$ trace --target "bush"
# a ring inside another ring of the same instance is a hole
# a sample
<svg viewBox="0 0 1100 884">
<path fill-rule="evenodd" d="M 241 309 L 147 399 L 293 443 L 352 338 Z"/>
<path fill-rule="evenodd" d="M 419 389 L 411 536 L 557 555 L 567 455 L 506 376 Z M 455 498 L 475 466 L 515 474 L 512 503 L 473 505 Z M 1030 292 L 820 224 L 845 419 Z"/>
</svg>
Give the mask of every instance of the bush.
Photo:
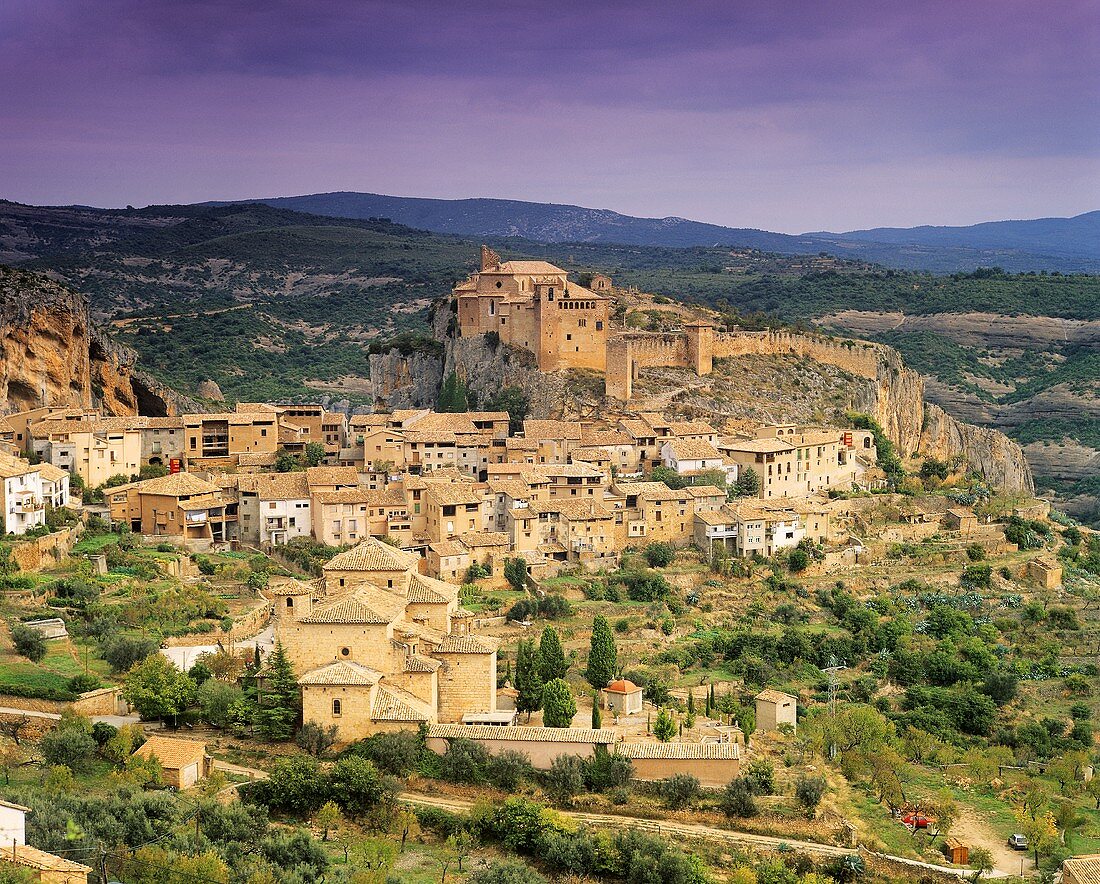
<svg viewBox="0 0 1100 884">
<path fill-rule="evenodd" d="M 100 654 L 116 673 L 126 672 L 136 664 L 141 662 L 157 650 L 157 642 L 150 638 L 120 636 L 107 640 L 101 647 Z"/>
<path fill-rule="evenodd" d="M 546 884 L 546 879 L 533 868 L 520 860 L 507 859 L 509 860 L 495 861 L 484 868 L 471 873 L 467 880 L 469 884 Z"/>
<path fill-rule="evenodd" d="M 485 773 L 487 779 L 493 786 L 506 792 L 514 792 L 524 779 L 530 779 L 534 771 L 533 767 L 527 755 L 517 751 L 505 750 L 490 759 L 487 765 Z"/>
<path fill-rule="evenodd" d="M 558 594 L 550 594 L 541 599 L 538 603 L 537 611 L 540 615 L 549 619 L 559 619 L 567 617 L 572 614 L 572 607 L 568 600 Z"/>
<path fill-rule="evenodd" d="M 633 764 L 627 756 L 609 752 L 597 746 L 596 755 L 586 762 L 584 772 L 585 783 L 588 789 L 594 792 L 602 792 L 619 789 L 628 785 L 634 774 Z"/>
<path fill-rule="evenodd" d="M 295 743 L 311 755 L 319 757 L 325 754 L 335 742 L 338 729 L 336 725 L 325 727 L 311 721 L 303 724 L 295 736 Z"/>
<path fill-rule="evenodd" d="M 664 542 L 655 542 L 650 544 L 645 548 L 644 555 L 647 562 L 651 567 L 666 567 L 671 564 L 675 557 L 675 551 L 671 544 Z"/>
<path fill-rule="evenodd" d="M 543 720 L 545 726 L 553 728 L 566 728 L 571 726 L 573 718 L 577 711 L 577 706 L 568 683 L 562 679 L 554 679 L 545 685 L 543 691 Z"/>
<path fill-rule="evenodd" d="M 543 783 L 547 792 L 555 803 L 562 805 L 570 803 L 575 796 L 584 791 L 584 761 L 572 755 L 560 755 L 554 759 L 551 766 L 543 775 Z"/>
<path fill-rule="evenodd" d="M 983 561 L 985 558 L 985 548 L 979 543 L 973 543 L 967 546 L 966 551 L 968 558 L 973 562 Z"/>
<path fill-rule="evenodd" d="M 803 775 L 796 781 L 795 796 L 799 802 L 806 810 L 808 814 L 813 815 L 824 794 L 827 785 L 825 779 L 820 776 L 812 777 Z"/>
<path fill-rule="evenodd" d="M 743 776 L 729 782 L 721 794 L 720 805 L 721 810 L 726 816 L 734 818 L 745 818 L 754 817 L 758 812 L 751 788 Z"/>
<path fill-rule="evenodd" d="M 373 762 L 378 769 L 389 775 L 403 777 L 417 769 L 423 749 L 419 736 L 411 732 L 401 731 L 393 733 L 378 733 L 346 749 L 344 753 L 363 757 Z"/>
<path fill-rule="evenodd" d="M 537 616 L 539 609 L 539 605 L 535 600 L 528 598 L 518 600 L 510 609 L 507 614 L 507 619 L 519 622 L 524 622 L 533 620 Z"/>
<path fill-rule="evenodd" d="M 19 622 L 11 627 L 11 636 L 15 651 L 35 663 L 39 662 L 46 656 L 47 650 L 46 642 L 41 633 L 37 630 Z"/>
<path fill-rule="evenodd" d="M 442 778 L 450 782 L 476 784 L 485 782 L 487 778 L 486 774 L 490 758 L 488 751 L 481 745 L 465 738 L 449 740 L 447 748 L 441 759 L 440 769 Z"/>
<path fill-rule="evenodd" d="M 67 688 L 75 694 L 79 694 L 98 689 L 101 685 L 100 680 L 95 676 L 88 673 L 80 673 L 69 680 Z"/>
<path fill-rule="evenodd" d="M 789 570 L 793 573 L 799 573 L 805 570 L 810 564 L 810 558 L 808 553 L 804 549 L 796 548 L 789 553 L 787 561 Z"/>
<path fill-rule="evenodd" d="M 766 759 L 758 758 L 750 762 L 744 775 L 744 779 L 754 796 L 767 796 L 775 793 L 775 784 L 774 765 Z"/>
<path fill-rule="evenodd" d="M 657 783 L 657 790 L 662 800 L 669 809 L 678 810 L 688 807 L 697 799 L 701 791 L 700 783 L 697 778 L 688 774 L 677 774 Z"/>
</svg>

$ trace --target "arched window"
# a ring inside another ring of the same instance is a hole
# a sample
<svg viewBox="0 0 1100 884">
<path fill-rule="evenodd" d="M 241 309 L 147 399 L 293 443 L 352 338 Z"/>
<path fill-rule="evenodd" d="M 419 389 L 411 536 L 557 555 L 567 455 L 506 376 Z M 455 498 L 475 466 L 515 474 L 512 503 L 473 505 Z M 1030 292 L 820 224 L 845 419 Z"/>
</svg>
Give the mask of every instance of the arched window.
<svg viewBox="0 0 1100 884">
<path fill-rule="evenodd" d="M 332 702 L 332 710 L 334 716 L 340 716 L 342 712 L 342 704 L 340 699 L 334 699 Z"/>
<path fill-rule="evenodd" d="M 287 597 L 286 600 L 286 607 L 288 608 L 292 608 L 293 606 L 293 598 L 291 597 Z"/>
</svg>

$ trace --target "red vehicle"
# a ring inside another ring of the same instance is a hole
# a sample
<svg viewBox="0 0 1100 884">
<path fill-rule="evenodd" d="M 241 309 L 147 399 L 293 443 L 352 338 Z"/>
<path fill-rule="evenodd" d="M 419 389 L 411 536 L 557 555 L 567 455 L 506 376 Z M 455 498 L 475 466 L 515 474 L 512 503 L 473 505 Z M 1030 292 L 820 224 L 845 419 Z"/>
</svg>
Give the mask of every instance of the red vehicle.
<svg viewBox="0 0 1100 884">
<path fill-rule="evenodd" d="M 901 817 L 903 823 L 915 829 L 926 829 L 933 820 L 922 813 L 918 811 L 905 811 Z"/>
</svg>

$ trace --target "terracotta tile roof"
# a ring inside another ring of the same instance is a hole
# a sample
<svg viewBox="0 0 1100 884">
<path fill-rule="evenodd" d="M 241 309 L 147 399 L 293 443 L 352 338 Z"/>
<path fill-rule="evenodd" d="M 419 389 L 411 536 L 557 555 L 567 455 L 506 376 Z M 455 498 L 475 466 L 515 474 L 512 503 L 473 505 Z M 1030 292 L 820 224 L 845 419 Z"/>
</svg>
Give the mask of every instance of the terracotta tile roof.
<svg viewBox="0 0 1100 884">
<path fill-rule="evenodd" d="M 523 425 L 524 438 L 539 440 L 581 440 L 581 428 L 578 423 L 554 420 L 546 420 L 526 419 Z"/>
<path fill-rule="evenodd" d="M 514 726 L 438 724 L 429 726 L 427 734 L 428 738 L 523 741 L 536 741 L 608 745 L 615 744 L 619 739 L 617 731 L 610 729 L 568 728 L 555 728 L 532 726 Z"/>
<path fill-rule="evenodd" d="M 465 555 L 468 551 L 465 546 L 458 542 L 445 540 L 430 543 L 429 548 L 437 554 L 442 557 Z"/>
<path fill-rule="evenodd" d="M 485 493 L 485 486 L 462 482 L 455 483 L 445 482 L 431 482 L 427 490 L 427 496 L 439 505 L 454 505 L 479 504 L 483 501 Z"/>
<path fill-rule="evenodd" d="M 590 445 L 575 447 L 570 450 L 570 458 L 573 463 L 582 462 L 601 462 L 610 460 L 611 454 L 606 448 Z"/>
<path fill-rule="evenodd" d="M 624 419 L 620 421 L 620 425 L 633 439 L 642 438 L 651 438 L 657 435 L 656 431 L 647 421 L 639 419 Z"/>
<path fill-rule="evenodd" d="M 733 742 L 688 743 L 635 742 L 625 743 L 615 745 L 615 753 L 633 759 L 672 759 L 695 760 L 735 760 L 740 758 L 740 746 Z"/>
<path fill-rule="evenodd" d="M 314 586 L 308 582 L 289 577 L 275 577 L 279 582 L 270 584 L 262 591 L 266 595 L 286 596 L 291 595 L 312 595 L 315 590 Z"/>
<path fill-rule="evenodd" d="M 639 495 L 645 492 L 663 490 L 668 490 L 666 485 L 662 482 L 647 481 L 631 482 L 624 482 L 616 481 L 613 485 L 613 489 L 620 494 L 627 496 Z"/>
<path fill-rule="evenodd" d="M 648 488 L 638 493 L 638 497 L 642 500 L 649 502 L 664 501 L 677 501 L 683 499 L 690 499 L 690 496 L 682 490 L 675 491 L 662 483 L 655 483 L 655 487 Z"/>
<path fill-rule="evenodd" d="M 417 654 L 412 654 L 407 656 L 405 663 L 404 672 L 427 673 L 434 672 L 443 667 L 442 662 Z"/>
<path fill-rule="evenodd" d="M 687 486 L 683 489 L 689 496 L 693 498 L 712 497 L 716 496 L 724 498 L 727 496 L 726 490 L 717 486 L 711 485 L 701 485 L 697 486 Z"/>
<path fill-rule="evenodd" d="M 792 451 L 795 447 L 786 441 L 776 438 L 744 439 L 726 437 L 719 439 L 718 448 L 725 450 L 750 453 L 776 453 Z"/>
<path fill-rule="evenodd" d="M 0 479 L 13 478 L 26 475 L 31 475 L 39 472 L 39 466 L 31 464 L 24 460 L 13 458 L 0 458 Z"/>
<path fill-rule="evenodd" d="M 25 867 L 45 872 L 59 872 L 82 876 L 79 880 L 86 880 L 87 876 L 94 870 L 90 867 L 55 855 L 41 850 L 32 846 L 24 844 L 13 847 L 6 847 L 4 851 L 3 860 Z"/>
<path fill-rule="evenodd" d="M 0 415 L 0 433 L 5 433 L 5 434 L 14 432 L 14 428 L 10 422 L 4 417 Z"/>
<path fill-rule="evenodd" d="M 306 468 L 305 473 L 308 484 L 311 488 L 316 486 L 327 485 L 357 486 L 359 479 L 358 472 L 355 467 L 323 466 Z"/>
<path fill-rule="evenodd" d="M 506 439 L 505 446 L 506 450 L 536 451 L 538 447 L 538 441 L 534 439 L 530 439 L 518 437 L 510 437 Z"/>
<path fill-rule="evenodd" d="M 722 456 L 713 445 L 703 440 L 681 439 L 674 439 L 666 443 L 677 460 L 721 460 Z"/>
<path fill-rule="evenodd" d="M 391 422 L 400 426 L 406 422 L 419 416 L 429 413 L 427 409 L 396 409 L 389 416 Z"/>
<path fill-rule="evenodd" d="M 557 277 L 566 275 L 566 271 L 548 262 L 539 260 L 515 260 L 503 262 L 499 265 L 499 272 L 506 274 L 540 276 L 550 276 Z"/>
<path fill-rule="evenodd" d="M 196 761 L 201 761 L 207 752 L 205 743 L 192 740 L 172 738 L 155 735 L 148 738 L 146 742 L 133 753 L 134 756 L 145 758 L 156 757 L 160 762 L 162 767 L 167 770 L 179 770 Z"/>
<path fill-rule="evenodd" d="M 402 571 L 416 568 L 419 560 L 418 556 L 390 546 L 375 538 L 369 538 L 355 547 L 338 554 L 323 566 L 323 571 Z"/>
<path fill-rule="evenodd" d="M 505 494 L 514 499 L 518 499 L 525 500 L 530 498 L 533 493 L 528 485 L 521 479 L 492 479 L 488 481 L 487 486 L 491 492 L 499 494 Z"/>
<path fill-rule="evenodd" d="M 349 428 L 384 427 L 389 423 L 390 416 L 385 414 L 373 414 L 368 414 L 352 415 L 348 420 Z"/>
<path fill-rule="evenodd" d="M 336 491 L 319 492 L 315 493 L 314 498 L 318 504 L 360 503 L 373 507 L 383 507 L 406 506 L 405 495 L 398 489 L 377 490 L 360 486 L 353 489 L 343 489 Z"/>
<path fill-rule="evenodd" d="M 163 495 L 176 497 L 203 494 L 212 494 L 219 491 L 218 487 L 197 477 L 193 474 L 185 472 L 178 473 L 134 483 L 140 493 Z"/>
<path fill-rule="evenodd" d="M 270 466 L 274 464 L 276 457 L 275 452 L 256 452 L 254 453 L 240 453 L 238 456 L 238 466 Z"/>
<path fill-rule="evenodd" d="M 792 695 L 772 689 L 764 689 L 756 695 L 754 699 L 774 703 L 797 702 L 797 698 Z"/>
<path fill-rule="evenodd" d="M 440 580 L 415 573 L 411 578 L 407 597 L 408 603 L 431 604 L 446 604 L 452 602 L 458 596 L 458 587 Z"/>
<path fill-rule="evenodd" d="M 275 500 L 308 500 L 310 496 L 306 476 L 303 472 L 289 472 L 285 473 L 264 474 L 249 476 L 240 476 L 238 487 L 242 490 L 251 490 L 256 492 L 260 500 L 270 501 Z"/>
<path fill-rule="evenodd" d="M 386 721 L 425 722 L 431 719 L 432 713 L 428 705 L 410 693 L 394 686 L 380 683 L 376 691 L 371 713 L 372 721 Z"/>
<path fill-rule="evenodd" d="M 447 430 L 433 430 L 429 429 L 424 431 L 412 430 L 406 430 L 404 433 L 404 438 L 406 442 L 414 444 L 434 443 L 437 444 L 457 444 L 457 439 L 456 435 L 453 431 Z"/>
<path fill-rule="evenodd" d="M 582 444 L 586 446 L 620 446 L 633 444 L 633 438 L 627 433 L 621 430 L 582 428 L 581 439 Z"/>
<path fill-rule="evenodd" d="M 600 470 L 584 463 L 570 463 L 568 464 L 540 464 L 538 469 L 548 477 L 585 478 L 602 478 L 605 474 Z"/>
<path fill-rule="evenodd" d="M 387 616 L 358 596 L 352 596 L 313 610 L 311 614 L 301 618 L 299 622 L 311 624 L 382 624 L 392 622 L 393 618 Z"/>
<path fill-rule="evenodd" d="M 493 422 L 510 421 L 510 414 L 506 411 L 472 411 L 465 414 L 471 421 L 478 422 Z"/>
<path fill-rule="evenodd" d="M 489 654 L 496 651 L 499 643 L 496 639 L 482 636 L 446 634 L 433 653 L 452 654 Z"/>
<path fill-rule="evenodd" d="M 305 673 L 298 679 L 298 684 L 307 686 L 318 685 L 374 685 L 383 677 L 382 673 L 352 661 L 335 660 L 334 662 Z"/>
<path fill-rule="evenodd" d="M 507 546 L 511 543 L 510 536 L 504 532 L 465 532 L 459 538 L 464 545 L 469 548 L 475 548 L 499 546 Z"/>
<path fill-rule="evenodd" d="M 1100 884 L 1100 854 L 1091 854 L 1072 857 L 1064 860 L 1062 865 L 1063 881 L 1067 883 L 1071 881 L 1075 884 Z"/>
<path fill-rule="evenodd" d="M 704 421 L 673 421 L 669 423 L 669 428 L 672 435 L 677 436 L 706 435 L 717 435 L 717 430 L 708 423 Z"/>
<path fill-rule="evenodd" d="M 467 413 L 441 413 L 431 412 L 405 422 L 404 428 L 413 432 L 421 433 L 426 432 L 443 432 L 475 434 L 480 432 Z"/>
<path fill-rule="evenodd" d="M 618 679 L 610 682 L 604 690 L 609 692 L 622 694 L 631 693 L 641 690 L 637 685 L 630 681 L 625 679 Z"/>
</svg>

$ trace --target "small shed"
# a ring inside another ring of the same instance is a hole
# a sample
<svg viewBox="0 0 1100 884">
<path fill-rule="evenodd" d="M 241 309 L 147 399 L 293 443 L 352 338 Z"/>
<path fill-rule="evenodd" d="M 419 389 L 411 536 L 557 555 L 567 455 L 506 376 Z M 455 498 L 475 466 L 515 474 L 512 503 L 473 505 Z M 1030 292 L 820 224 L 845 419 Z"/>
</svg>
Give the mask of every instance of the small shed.
<svg viewBox="0 0 1100 884">
<path fill-rule="evenodd" d="M 30 880 L 47 884 L 87 884 L 93 869 L 87 865 L 46 852 L 32 846 L 23 844 L 5 847 L 0 853 L 0 864 L 8 864 L 20 867 L 29 875 Z"/>
<path fill-rule="evenodd" d="M 188 788 L 210 773 L 212 766 L 212 759 L 207 755 L 205 743 L 192 740 L 158 736 L 151 737 L 132 754 L 137 757 L 146 758 L 155 757 L 160 763 L 164 776 L 165 783 L 178 789 Z"/>
<path fill-rule="evenodd" d="M 642 712 L 643 706 L 643 689 L 627 679 L 618 679 L 612 681 L 603 689 L 604 705 L 616 715 L 628 715 Z"/>
<path fill-rule="evenodd" d="M 1045 556 L 1040 556 L 1028 561 L 1026 568 L 1026 577 L 1044 589 L 1057 589 L 1062 586 L 1063 572 L 1062 566 L 1055 559 Z"/>
<path fill-rule="evenodd" d="M 949 837 L 944 840 L 943 852 L 947 859 L 953 864 L 965 866 L 969 864 L 969 851 L 968 846 L 956 838 Z"/>
<path fill-rule="evenodd" d="M 771 689 L 765 689 L 755 696 L 756 715 L 756 732 L 777 731 L 781 724 L 789 724 L 793 729 L 797 724 L 797 698 L 789 694 Z"/>
<path fill-rule="evenodd" d="M 950 508 L 944 515 L 943 521 L 947 528 L 967 536 L 978 529 L 978 518 L 972 511 L 961 507 Z"/>
</svg>

